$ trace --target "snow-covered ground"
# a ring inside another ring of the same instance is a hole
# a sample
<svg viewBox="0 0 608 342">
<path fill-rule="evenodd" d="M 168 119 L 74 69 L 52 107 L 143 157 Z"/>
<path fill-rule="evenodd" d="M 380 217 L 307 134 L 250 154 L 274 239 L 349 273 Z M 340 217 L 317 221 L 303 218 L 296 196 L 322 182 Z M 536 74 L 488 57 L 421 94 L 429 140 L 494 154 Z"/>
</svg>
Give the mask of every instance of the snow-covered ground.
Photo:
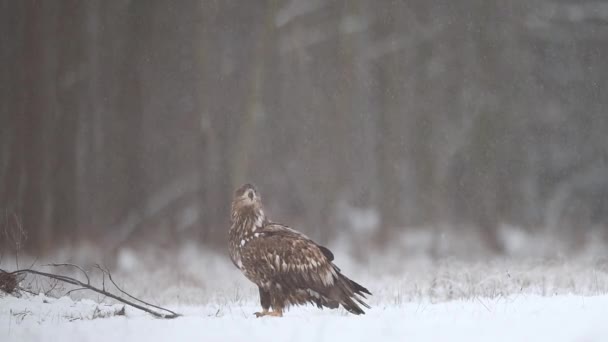
<svg viewBox="0 0 608 342">
<path fill-rule="evenodd" d="M 342 311 L 319 310 L 309 307 L 291 309 L 283 318 L 256 318 L 251 314 L 258 309 L 253 301 L 223 305 L 211 305 L 175 307 L 185 315 L 174 320 L 160 320 L 127 307 L 126 315 L 113 316 L 118 307 L 100 306 L 91 301 L 74 302 L 66 298 L 55 300 L 39 297 L 10 298 L 0 308 L 0 335 L 3 341 L 239 341 L 463 341 L 606 341 L 608 337 L 608 296 L 592 296 L 563 295 L 547 297 L 532 295 L 517 295 L 492 299 L 482 298 L 435 303 L 424 300 L 399 304 L 377 305 L 364 316 L 351 316 Z"/>
<path fill-rule="evenodd" d="M 52 298 L 70 289 L 58 287 L 47 296 L 32 296 L 24 293 L 21 298 L 0 295 L 0 341 L 76 340 L 81 341 L 267 341 L 271 340 L 316 341 L 564 341 L 608 341 L 608 258 L 603 255 L 545 259 L 528 257 L 524 258 L 486 259 L 476 258 L 466 260 L 451 258 L 435 260 L 422 256 L 401 256 L 394 253 L 365 255 L 365 260 L 345 252 L 335 251 L 337 263 L 346 274 L 370 289 L 374 295 L 368 301 L 372 308 L 364 316 L 352 316 L 341 310 L 321 310 L 311 307 L 296 307 L 287 312 L 283 318 L 255 318 L 252 312 L 259 311 L 256 288 L 239 273 L 225 256 L 202 250 L 196 246 L 184 246 L 177 253 L 156 248 L 137 252 L 126 250 L 120 252 L 111 268 L 119 285 L 135 296 L 178 312 L 184 316 L 171 320 L 156 319 L 145 313 L 129 307 L 121 313 L 122 306 L 85 291 L 72 292 L 71 298 Z M 102 258 L 88 247 L 81 252 L 70 250 L 38 261 L 35 267 L 47 271 L 43 265 L 48 262 L 72 262 L 83 266 L 91 272 L 91 281 L 99 285 L 100 279 L 89 265 Z M 38 280 L 27 279 L 21 284 L 36 292 Z M 10 269 L 12 258 L 5 258 L 3 268 Z M 76 255 L 86 255 L 92 260 L 80 259 Z M 22 264 L 31 264 L 22 257 Z M 71 276 L 82 277 L 76 271 Z"/>
</svg>

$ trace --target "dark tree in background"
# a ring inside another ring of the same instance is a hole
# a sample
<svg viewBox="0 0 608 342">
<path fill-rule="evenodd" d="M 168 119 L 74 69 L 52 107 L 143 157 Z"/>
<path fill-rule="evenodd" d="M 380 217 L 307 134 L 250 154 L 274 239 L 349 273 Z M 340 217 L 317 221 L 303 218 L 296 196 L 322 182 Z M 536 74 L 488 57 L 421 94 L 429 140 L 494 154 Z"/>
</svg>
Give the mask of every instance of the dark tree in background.
<svg viewBox="0 0 608 342">
<path fill-rule="evenodd" d="M 556 0 L 376 1 L 370 0 L 178 1 L 62 1 L 1 0 L 0 13 L 0 207 L 5 217 L 18 214 L 29 234 L 29 249 L 42 254 L 58 246 L 90 240 L 112 249 L 140 241 L 168 246 L 193 237 L 211 248 L 224 246 L 232 190 L 246 180 L 257 183 L 273 216 L 295 224 L 321 242 L 348 233 L 351 223 L 338 219 L 341 210 L 378 212 L 375 246 L 387 246 L 398 232 L 418 226 L 433 230 L 473 228 L 490 251 L 505 250 L 498 231 L 502 223 L 520 226 L 531 232 L 561 237 L 575 249 L 584 247 L 589 232 L 608 233 L 608 17 L 603 2 Z"/>
</svg>

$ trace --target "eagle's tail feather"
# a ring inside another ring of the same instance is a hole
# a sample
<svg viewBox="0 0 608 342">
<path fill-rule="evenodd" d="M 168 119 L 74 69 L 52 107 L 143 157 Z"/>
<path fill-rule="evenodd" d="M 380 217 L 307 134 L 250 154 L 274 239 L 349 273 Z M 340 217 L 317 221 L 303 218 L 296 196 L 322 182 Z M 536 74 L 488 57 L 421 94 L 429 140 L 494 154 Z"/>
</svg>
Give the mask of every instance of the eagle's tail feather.
<svg viewBox="0 0 608 342">
<path fill-rule="evenodd" d="M 361 285 L 350 279 L 341 273 L 337 271 L 338 279 L 338 287 L 340 291 L 339 297 L 339 301 L 342 306 L 349 312 L 357 315 L 365 313 L 359 305 L 360 305 L 366 308 L 371 308 L 368 304 L 363 301 L 360 297 L 365 298 L 365 294 L 371 295 L 371 292 Z"/>
<path fill-rule="evenodd" d="M 363 297 L 364 298 L 366 298 L 365 294 L 370 295 L 372 295 L 370 291 L 366 288 L 352 280 L 344 276 L 343 276 L 350 284 L 352 288 L 354 293 Z"/>
</svg>

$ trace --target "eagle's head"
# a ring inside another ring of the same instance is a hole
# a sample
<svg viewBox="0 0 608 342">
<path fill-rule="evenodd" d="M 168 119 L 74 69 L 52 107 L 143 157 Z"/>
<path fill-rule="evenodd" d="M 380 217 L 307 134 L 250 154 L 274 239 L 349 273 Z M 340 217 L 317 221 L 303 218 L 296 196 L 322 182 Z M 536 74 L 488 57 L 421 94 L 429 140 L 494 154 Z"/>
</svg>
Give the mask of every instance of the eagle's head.
<svg viewBox="0 0 608 342">
<path fill-rule="evenodd" d="M 233 223 L 240 222 L 249 222 L 257 224 L 261 224 L 266 220 L 264 212 L 262 208 L 261 196 L 259 194 L 255 186 L 248 183 L 241 186 L 234 192 L 234 196 L 232 202 L 232 219 Z"/>
<path fill-rule="evenodd" d="M 239 202 L 244 204 L 242 205 L 252 205 L 261 202 L 261 198 L 255 186 L 248 183 L 241 186 L 236 190 L 235 189 L 234 197 L 233 201 Z"/>
<path fill-rule="evenodd" d="M 235 190 L 232 205 L 233 212 L 236 210 L 240 211 L 245 210 L 258 210 L 262 208 L 261 198 L 255 186 L 248 183 L 241 186 Z"/>
</svg>

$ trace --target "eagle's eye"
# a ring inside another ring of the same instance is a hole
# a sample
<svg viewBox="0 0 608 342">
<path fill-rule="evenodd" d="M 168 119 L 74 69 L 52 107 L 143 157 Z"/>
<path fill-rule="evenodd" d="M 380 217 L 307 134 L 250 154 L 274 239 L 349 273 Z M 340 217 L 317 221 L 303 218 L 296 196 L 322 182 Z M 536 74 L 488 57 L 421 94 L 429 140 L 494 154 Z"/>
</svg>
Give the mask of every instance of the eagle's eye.
<svg viewBox="0 0 608 342">
<path fill-rule="evenodd" d="M 251 191 L 249 191 L 248 194 L 249 199 L 252 200 L 253 200 L 254 196 L 253 192 Z"/>
</svg>

